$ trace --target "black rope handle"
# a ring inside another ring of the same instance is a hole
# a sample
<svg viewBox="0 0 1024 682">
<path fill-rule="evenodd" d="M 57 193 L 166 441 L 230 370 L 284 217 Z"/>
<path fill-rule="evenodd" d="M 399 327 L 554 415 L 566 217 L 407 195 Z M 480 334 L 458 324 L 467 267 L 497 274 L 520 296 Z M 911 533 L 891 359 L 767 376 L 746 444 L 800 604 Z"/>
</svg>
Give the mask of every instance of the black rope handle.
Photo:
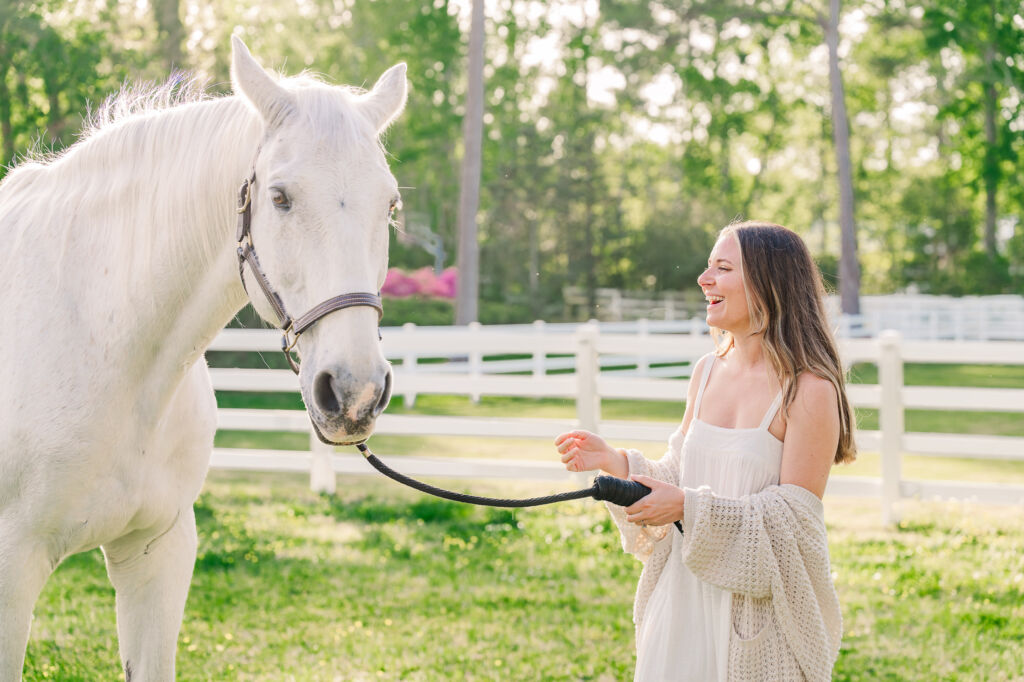
<svg viewBox="0 0 1024 682">
<path fill-rule="evenodd" d="M 625 507 L 630 506 L 651 492 L 650 488 L 638 482 L 605 475 L 597 476 L 590 488 L 545 496 L 522 499 L 512 499 L 485 497 L 455 492 L 427 484 L 395 471 L 381 461 L 368 447 L 364 442 L 355 445 L 370 464 L 378 471 L 389 478 L 419 491 L 448 500 L 476 505 L 507 508 L 518 508 L 538 506 L 576 499 L 592 498 Z M 678 520 L 674 522 L 679 531 L 684 532 Z"/>
</svg>

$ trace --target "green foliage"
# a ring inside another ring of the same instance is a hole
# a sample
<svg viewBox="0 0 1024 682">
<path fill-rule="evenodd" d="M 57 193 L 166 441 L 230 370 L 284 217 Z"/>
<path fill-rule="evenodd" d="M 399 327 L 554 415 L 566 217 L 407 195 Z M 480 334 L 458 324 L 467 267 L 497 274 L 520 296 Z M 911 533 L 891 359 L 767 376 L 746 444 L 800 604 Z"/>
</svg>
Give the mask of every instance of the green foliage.
<svg viewBox="0 0 1024 682">
<path fill-rule="evenodd" d="M 558 318 L 563 287 L 675 290 L 692 287 L 716 232 L 735 218 L 767 219 L 789 225 L 803 235 L 823 265 L 836 262 L 839 248 L 828 78 L 820 64 L 821 21 L 814 6 L 789 0 L 666 3 L 652 0 L 613 0 L 573 18 L 524 11 L 518 2 L 488 6 L 485 126 L 480 212 L 482 322 Z M 163 80 L 176 55 L 217 93 L 228 90 L 229 34 L 238 32 L 267 66 L 291 73 L 307 67 L 330 81 L 368 86 L 392 62 L 407 62 L 411 87 L 407 111 L 385 135 L 393 169 L 403 189 L 402 223 L 391 239 L 391 264 L 409 268 L 435 264 L 418 242 L 431 232 L 444 244 L 445 266 L 455 262 L 465 53 L 463 5 L 451 2 L 261 3 L 259 10 L 218 0 L 191 5 L 175 0 L 148 3 L 18 0 L 0 8 L 0 162 L 7 164 L 33 146 L 59 149 L 73 140 L 88 108 L 117 90 L 123 80 Z M 1017 293 L 1024 285 L 1024 74 L 1019 6 L 1009 0 L 931 0 L 913 5 L 844 1 L 843 78 L 846 85 L 864 292 L 916 290 L 939 294 Z M 438 324 L 449 314 L 440 305 L 412 303 L 390 305 L 390 320 Z M 648 93 L 652 83 L 667 89 L 663 100 Z M 552 47 L 539 59 L 538 44 Z"/>
<path fill-rule="evenodd" d="M 451 301 L 439 299 L 429 299 L 417 297 L 407 298 L 388 298 L 384 300 L 385 312 L 385 324 L 397 327 L 408 322 L 423 326 L 454 325 L 454 307 Z"/>
<path fill-rule="evenodd" d="M 30 150 L 41 152 L 62 148 L 71 142 L 83 122 L 90 102 L 94 105 L 119 88 L 132 69 L 146 62 L 145 56 L 128 47 L 116 46 L 109 41 L 109 32 L 116 23 L 111 12 L 105 11 L 86 17 L 74 12 L 60 12 L 62 3 L 51 0 L 27 1 L 4 2 L 0 12 L 0 136 L 2 140 L 0 159 L 0 176 L 6 172 L 7 166 Z"/>
</svg>

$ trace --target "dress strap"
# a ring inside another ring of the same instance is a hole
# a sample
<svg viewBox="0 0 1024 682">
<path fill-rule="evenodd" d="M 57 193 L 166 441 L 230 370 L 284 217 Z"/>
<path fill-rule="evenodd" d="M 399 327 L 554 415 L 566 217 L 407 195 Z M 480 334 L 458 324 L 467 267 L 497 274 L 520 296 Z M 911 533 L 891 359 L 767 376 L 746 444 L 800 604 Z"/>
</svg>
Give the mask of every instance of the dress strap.
<svg viewBox="0 0 1024 682">
<path fill-rule="evenodd" d="M 771 424 L 781 406 L 783 398 L 783 392 L 781 389 L 769 407 L 759 427 L 760 430 L 767 430 Z"/>
<path fill-rule="evenodd" d="M 712 367 L 717 357 L 714 353 L 710 353 L 704 357 L 707 358 L 697 396 L 695 400 L 693 418 L 699 418 L 699 412 L 702 400 Z"/>
</svg>

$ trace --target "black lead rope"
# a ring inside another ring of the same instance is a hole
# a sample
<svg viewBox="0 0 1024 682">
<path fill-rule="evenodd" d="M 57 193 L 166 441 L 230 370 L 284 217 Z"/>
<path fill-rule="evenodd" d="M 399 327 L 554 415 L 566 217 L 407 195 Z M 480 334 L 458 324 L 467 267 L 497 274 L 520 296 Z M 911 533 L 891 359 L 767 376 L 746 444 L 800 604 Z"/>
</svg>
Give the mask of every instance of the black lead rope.
<svg viewBox="0 0 1024 682">
<path fill-rule="evenodd" d="M 437 497 L 463 503 L 485 506 L 508 508 L 518 508 L 538 506 L 576 499 L 592 498 L 625 507 L 632 505 L 650 492 L 650 488 L 638 482 L 605 475 L 597 476 L 590 488 L 545 496 L 522 499 L 511 499 L 484 497 L 455 492 L 427 484 L 395 471 L 381 461 L 368 447 L 364 442 L 355 445 L 370 464 L 382 474 L 406 486 Z M 678 519 L 674 523 L 680 533 L 684 532 Z"/>
</svg>

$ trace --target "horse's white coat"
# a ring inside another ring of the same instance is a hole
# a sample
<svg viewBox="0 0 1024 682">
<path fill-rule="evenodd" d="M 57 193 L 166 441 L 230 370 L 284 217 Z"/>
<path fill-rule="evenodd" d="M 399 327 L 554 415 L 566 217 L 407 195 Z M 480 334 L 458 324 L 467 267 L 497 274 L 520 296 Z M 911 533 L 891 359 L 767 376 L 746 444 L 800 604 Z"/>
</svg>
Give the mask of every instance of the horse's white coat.
<svg viewBox="0 0 1024 682">
<path fill-rule="evenodd" d="M 361 94 L 302 78 L 279 82 L 266 74 L 236 37 L 233 42 L 233 97 L 192 102 L 161 110 L 143 111 L 103 125 L 54 161 L 24 163 L 0 183 L 0 289 L 4 297 L 0 368 L 0 680 L 20 679 L 34 603 L 49 574 L 67 555 L 102 546 L 116 591 L 120 648 L 126 676 L 136 681 L 173 679 L 175 646 L 197 547 L 192 506 L 205 478 L 215 427 L 215 402 L 202 352 L 246 300 L 235 258 L 235 204 L 238 185 L 256 166 L 252 236 L 262 265 L 293 317 L 341 292 L 378 291 L 386 272 L 389 209 L 398 191 L 376 137 L 405 106 L 405 65 L 388 70 L 370 92 Z M 354 307 L 327 315 L 299 339 L 301 389 L 312 419 L 328 438 L 346 442 L 367 436 L 388 395 L 389 368 L 378 347 L 376 311 Z M 250 275 L 246 282 L 258 311 L 271 322 L 277 321 Z M 291 209 L 274 208 L 271 196 L 287 192 Z"/>
</svg>

